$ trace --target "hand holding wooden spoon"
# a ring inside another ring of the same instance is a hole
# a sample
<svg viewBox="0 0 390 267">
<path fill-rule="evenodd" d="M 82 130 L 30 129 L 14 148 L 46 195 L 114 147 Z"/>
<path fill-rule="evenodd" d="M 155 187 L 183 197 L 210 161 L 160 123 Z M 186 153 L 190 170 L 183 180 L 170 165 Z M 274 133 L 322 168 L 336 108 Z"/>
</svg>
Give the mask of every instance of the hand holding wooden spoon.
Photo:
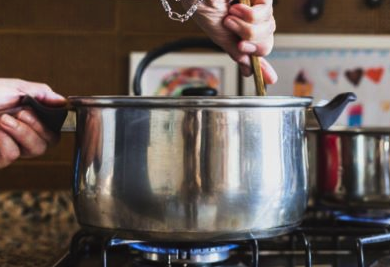
<svg viewBox="0 0 390 267">
<path fill-rule="evenodd" d="M 261 57 L 269 54 L 272 49 L 274 40 L 275 22 L 273 15 L 272 0 L 252 0 L 252 6 L 248 6 L 243 4 L 231 4 L 231 0 L 206 0 L 198 9 L 193 18 L 203 30 L 214 42 L 220 46 L 239 64 L 241 72 L 244 76 L 250 76 L 252 72 L 250 55 L 255 55 Z M 277 80 L 277 74 L 270 64 L 265 59 L 261 59 L 261 67 L 264 80 L 267 84 L 274 84 Z M 190 0 L 186 1 L 181 1 L 186 8 L 191 5 L 193 1 Z"/>
</svg>

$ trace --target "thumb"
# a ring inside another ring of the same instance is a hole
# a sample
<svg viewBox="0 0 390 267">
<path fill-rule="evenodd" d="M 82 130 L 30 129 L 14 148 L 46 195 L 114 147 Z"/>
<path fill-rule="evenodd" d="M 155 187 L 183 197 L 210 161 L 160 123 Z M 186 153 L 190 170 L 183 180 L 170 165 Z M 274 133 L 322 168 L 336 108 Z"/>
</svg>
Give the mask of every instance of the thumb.
<svg viewBox="0 0 390 267">
<path fill-rule="evenodd" d="M 66 100 L 64 97 L 57 93 L 53 91 L 49 91 L 51 92 L 44 92 L 43 94 L 39 94 L 38 96 L 34 97 L 43 104 L 51 106 L 61 106 L 66 104 Z"/>
<path fill-rule="evenodd" d="M 66 103 L 66 99 L 62 96 L 53 91 L 48 85 L 40 83 L 30 82 L 24 82 L 20 87 L 20 91 L 24 93 L 26 95 L 33 97 L 42 103 L 50 106 L 54 106 L 63 105 Z"/>
<path fill-rule="evenodd" d="M 24 94 L 22 93 L 17 91 L 9 90 L 1 90 L 1 87 L 0 90 L 0 110 L 2 109 L 6 109 L 11 108 L 15 106 L 19 103 L 20 99 L 20 97 Z"/>
</svg>

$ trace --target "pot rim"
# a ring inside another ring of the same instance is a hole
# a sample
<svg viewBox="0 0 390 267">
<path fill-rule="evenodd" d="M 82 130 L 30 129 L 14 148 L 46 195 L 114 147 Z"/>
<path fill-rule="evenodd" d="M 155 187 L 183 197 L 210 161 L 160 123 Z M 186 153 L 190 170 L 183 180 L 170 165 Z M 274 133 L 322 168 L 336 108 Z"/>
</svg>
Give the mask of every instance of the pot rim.
<svg viewBox="0 0 390 267">
<path fill-rule="evenodd" d="M 166 107 L 219 107 L 223 108 L 232 107 L 241 107 L 245 108 L 250 107 L 307 107 L 311 105 L 312 101 L 311 97 L 278 96 L 226 96 L 214 97 L 184 96 L 175 98 L 171 97 L 151 97 L 129 96 L 70 96 L 68 99 L 71 106 L 78 107 L 82 106 L 105 107 L 143 107 L 147 108 Z"/>
<path fill-rule="evenodd" d="M 384 135 L 389 135 L 390 133 L 390 127 L 384 127 L 376 126 L 378 127 L 372 126 L 358 127 L 338 126 L 334 126 L 327 130 L 317 130 L 322 134 L 337 134 L 354 135 L 363 134 Z"/>
</svg>

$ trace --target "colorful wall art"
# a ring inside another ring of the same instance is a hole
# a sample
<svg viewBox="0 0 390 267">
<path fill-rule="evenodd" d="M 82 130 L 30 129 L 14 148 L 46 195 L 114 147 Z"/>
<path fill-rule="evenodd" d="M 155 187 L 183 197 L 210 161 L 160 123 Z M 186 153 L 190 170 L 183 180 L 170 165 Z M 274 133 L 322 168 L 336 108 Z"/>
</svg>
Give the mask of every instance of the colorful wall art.
<svg viewBox="0 0 390 267">
<path fill-rule="evenodd" d="M 277 71 L 279 79 L 276 85 L 268 86 L 268 95 L 275 95 L 313 96 L 315 103 L 322 104 L 341 92 L 354 92 L 359 99 L 354 103 L 349 105 L 336 124 L 346 126 L 390 126 L 390 39 L 386 39 L 388 46 L 370 48 L 370 42 L 363 40 L 364 45 L 354 47 L 353 41 L 349 44 L 345 41 L 349 37 L 337 37 L 333 42 L 329 42 L 329 48 L 322 44 L 319 49 L 313 44 L 309 47 L 301 48 L 297 45 L 290 48 L 285 45 L 281 48 L 276 45 L 275 49 L 267 58 Z M 245 79 L 243 88 L 246 95 L 254 95 L 252 79 Z M 331 47 L 338 45 L 337 38 L 341 38 L 344 43 L 343 47 Z M 304 38 L 301 42 L 305 42 Z"/>
<path fill-rule="evenodd" d="M 237 95 L 238 91 L 238 68 L 234 61 L 225 53 L 182 53 L 176 52 L 161 56 L 151 63 L 146 69 L 143 75 L 141 83 L 142 91 L 142 96 L 164 96 L 175 97 L 180 96 L 183 89 L 191 87 L 210 87 L 216 89 L 219 95 Z M 145 56 L 146 52 L 133 52 L 130 54 L 129 75 L 129 94 L 133 95 L 133 86 L 134 76 L 139 63 Z"/>
</svg>

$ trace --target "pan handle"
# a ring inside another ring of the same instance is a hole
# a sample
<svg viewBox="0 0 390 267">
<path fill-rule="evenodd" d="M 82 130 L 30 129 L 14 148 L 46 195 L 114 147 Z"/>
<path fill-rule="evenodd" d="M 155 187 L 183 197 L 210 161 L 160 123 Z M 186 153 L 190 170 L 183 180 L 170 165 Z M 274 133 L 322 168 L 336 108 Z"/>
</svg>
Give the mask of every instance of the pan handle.
<svg viewBox="0 0 390 267">
<path fill-rule="evenodd" d="M 1 111 L 0 115 L 5 113 L 10 114 L 14 114 L 19 111 L 23 109 L 23 107 L 27 106 L 31 108 L 42 123 L 50 130 L 55 133 L 59 133 L 66 118 L 68 114 L 68 109 L 64 107 L 60 107 L 54 108 L 45 106 L 40 103 L 31 96 L 26 95 L 21 98 L 19 106 Z"/>
</svg>

